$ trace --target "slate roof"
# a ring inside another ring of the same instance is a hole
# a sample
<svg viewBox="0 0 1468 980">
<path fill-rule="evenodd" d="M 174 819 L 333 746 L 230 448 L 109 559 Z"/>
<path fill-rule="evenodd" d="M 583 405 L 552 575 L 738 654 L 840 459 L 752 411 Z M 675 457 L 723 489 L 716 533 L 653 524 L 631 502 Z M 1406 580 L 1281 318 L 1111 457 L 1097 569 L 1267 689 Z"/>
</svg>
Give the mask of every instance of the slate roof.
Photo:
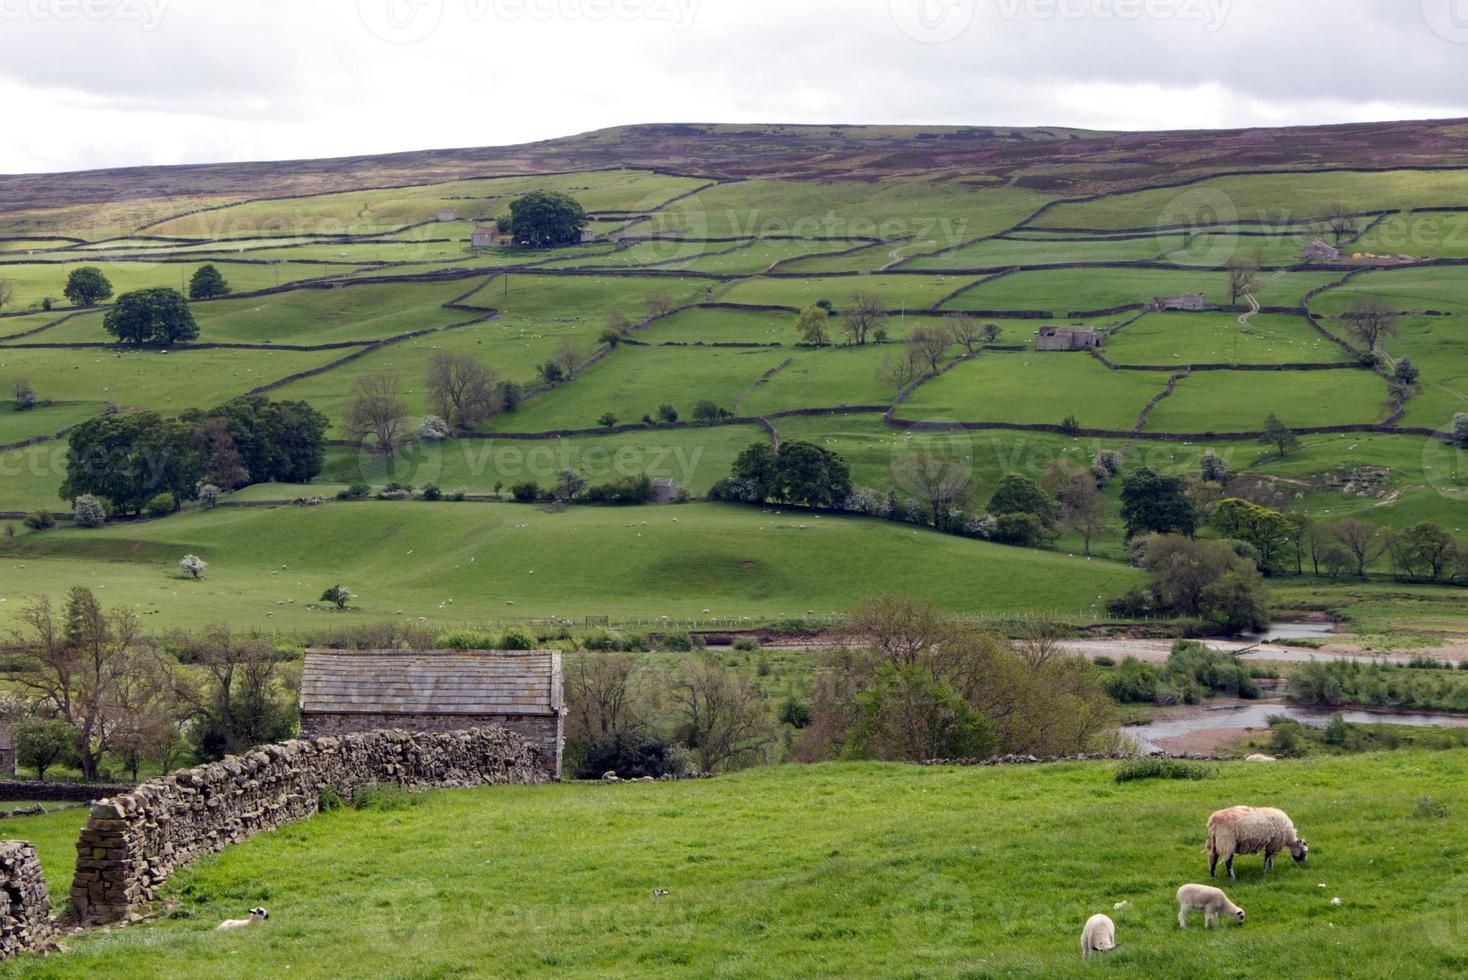
<svg viewBox="0 0 1468 980">
<path fill-rule="evenodd" d="M 310 649 L 306 651 L 301 684 L 300 706 L 303 713 L 354 713 L 486 715 L 558 715 L 562 706 L 562 680 L 560 651 L 350 651 Z"/>
</svg>

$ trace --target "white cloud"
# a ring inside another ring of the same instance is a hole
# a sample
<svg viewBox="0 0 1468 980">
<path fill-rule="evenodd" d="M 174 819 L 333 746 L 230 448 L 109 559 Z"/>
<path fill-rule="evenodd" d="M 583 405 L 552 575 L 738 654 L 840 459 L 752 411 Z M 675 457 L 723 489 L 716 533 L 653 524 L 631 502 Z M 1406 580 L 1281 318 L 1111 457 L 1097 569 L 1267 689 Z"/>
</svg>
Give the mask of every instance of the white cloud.
<svg viewBox="0 0 1468 980">
<path fill-rule="evenodd" d="M 13 138 L 0 142 L 0 171 L 15 172 L 153 163 L 310 157 L 522 142 L 626 123 L 670 121 L 901 122 L 1167 129 L 1468 115 L 1468 44 L 1452 42 L 1450 16 L 1430 21 L 1422 9 L 1459 0 L 864 0 L 0 0 L 0 97 Z"/>
</svg>

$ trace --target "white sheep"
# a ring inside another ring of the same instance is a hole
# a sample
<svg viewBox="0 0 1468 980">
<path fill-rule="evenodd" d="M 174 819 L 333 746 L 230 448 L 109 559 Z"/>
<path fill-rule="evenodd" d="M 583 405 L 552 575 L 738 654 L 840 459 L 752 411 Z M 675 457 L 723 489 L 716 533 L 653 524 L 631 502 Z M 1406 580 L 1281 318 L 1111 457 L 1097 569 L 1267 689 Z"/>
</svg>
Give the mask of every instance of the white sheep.
<svg viewBox="0 0 1468 980">
<path fill-rule="evenodd" d="M 251 926 L 268 919 L 269 915 L 268 911 L 262 907 L 251 908 L 249 918 L 245 919 L 231 919 L 225 920 L 216 927 L 216 931 L 242 928 Z"/>
<path fill-rule="evenodd" d="M 1087 961 L 1093 953 L 1110 951 L 1116 948 L 1114 923 L 1107 915 L 1097 913 L 1087 920 L 1080 938 L 1082 959 Z"/>
<path fill-rule="evenodd" d="M 1274 808 L 1256 808 L 1245 806 L 1236 806 L 1214 812 L 1208 820 L 1206 850 L 1209 860 L 1210 877 L 1216 877 L 1216 866 L 1220 858 L 1224 859 L 1230 880 L 1235 879 L 1232 863 L 1236 854 L 1264 853 L 1264 871 L 1272 871 L 1274 855 L 1287 848 L 1296 862 L 1303 865 L 1308 858 L 1308 845 L 1298 835 L 1290 818 L 1281 810 Z"/>
<path fill-rule="evenodd" d="M 1186 928 L 1188 912 L 1196 907 L 1204 910 L 1204 924 L 1206 929 L 1219 921 L 1220 913 L 1232 916 L 1242 925 L 1246 919 L 1244 910 L 1233 904 L 1222 890 L 1215 887 L 1198 884 L 1185 884 L 1178 889 L 1177 898 L 1180 907 L 1178 916 L 1179 928 Z"/>
</svg>

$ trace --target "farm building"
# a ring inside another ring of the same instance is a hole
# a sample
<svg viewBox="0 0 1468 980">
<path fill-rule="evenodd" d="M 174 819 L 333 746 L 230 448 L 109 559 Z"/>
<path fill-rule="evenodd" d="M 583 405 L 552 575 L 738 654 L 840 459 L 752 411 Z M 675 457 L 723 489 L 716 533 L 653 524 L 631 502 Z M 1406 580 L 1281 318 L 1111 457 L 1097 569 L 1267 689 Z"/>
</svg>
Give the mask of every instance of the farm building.
<svg viewBox="0 0 1468 980">
<path fill-rule="evenodd" d="M 594 242 L 597 238 L 596 234 L 589 229 L 583 229 L 580 234 L 580 243 L 587 243 Z"/>
<path fill-rule="evenodd" d="M 497 725 L 527 737 L 538 747 L 542 768 L 553 778 L 559 778 L 563 744 L 562 668 L 559 651 L 355 651 L 312 649 L 305 653 L 300 696 L 300 730 L 306 738 L 391 728 L 431 732 Z"/>
<path fill-rule="evenodd" d="M 1302 260 L 1308 262 L 1332 262 L 1340 259 L 1341 255 L 1340 250 L 1318 239 L 1304 249 L 1301 256 Z"/>
<path fill-rule="evenodd" d="M 1206 296 L 1202 293 L 1186 293 L 1178 296 L 1168 297 L 1156 297 L 1152 302 L 1151 307 L 1156 310 L 1202 311 L 1207 308 Z"/>
<path fill-rule="evenodd" d="M 471 246 L 477 248 L 512 244 L 513 236 L 491 225 L 492 226 L 476 226 L 471 233 Z"/>
<path fill-rule="evenodd" d="M 654 478 L 651 480 L 652 490 L 651 503 L 669 503 L 673 502 L 677 494 L 676 482 L 670 478 Z"/>
<path fill-rule="evenodd" d="M 2 724 L 0 728 L 0 777 L 8 778 L 15 776 L 17 762 L 14 745 L 13 730 L 10 724 Z"/>
<path fill-rule="evenodd" d="M 1094 349 L 1102 346 L 1102 338 L 1094 329 L 1082 327 L 1052 327 L 1042 327 L 1036 334 L 1035 346 L 1037 351 L 1076 351 Z"/>
</svg>

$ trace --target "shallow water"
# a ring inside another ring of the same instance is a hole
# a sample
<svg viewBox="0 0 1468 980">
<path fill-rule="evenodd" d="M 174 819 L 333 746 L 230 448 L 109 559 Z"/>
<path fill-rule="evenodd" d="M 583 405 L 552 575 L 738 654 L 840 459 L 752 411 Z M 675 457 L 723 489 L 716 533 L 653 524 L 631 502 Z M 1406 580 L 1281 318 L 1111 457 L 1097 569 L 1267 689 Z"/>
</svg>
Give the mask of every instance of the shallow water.
<svg viewBox="0 0 1468 980">
<path fill-rule="evenodd" d="M 1123 734 L 1139 739 L 1146 751 L 1160 751 L 1159 742 L 1200 731 L 1243 728 L 1267 729 L 1269 716 L 1283 716 L 1310 726 L 1323 728 L 1333 713 L 1330 709 L 1297 706 L 1277 701 L 1256 701 L 1209 707 L 1185 717 L 1158 721 L 1147 725 L 1123 728 Z M 1346 722 L 1356 724 L 1389 724 L 1419 727 L 1468 727 L 1468 715 L 1447 713 L 1416 713 L 1392 711 L 1367 711 L 1358 709 L 1341 711 Z"/>
<path fill-rule="evenodd" d="M 1286 639 L 1315 638 L 1328 637 L 1335 633 L 1335 624 L 1327 622 L 1313 621 L 1309 622 L 1284 622 L 1276 623 L 1262 633 L 1241 634 L 1241 638 L 1253 642 L 1271 643 Z"/>
</svg>

